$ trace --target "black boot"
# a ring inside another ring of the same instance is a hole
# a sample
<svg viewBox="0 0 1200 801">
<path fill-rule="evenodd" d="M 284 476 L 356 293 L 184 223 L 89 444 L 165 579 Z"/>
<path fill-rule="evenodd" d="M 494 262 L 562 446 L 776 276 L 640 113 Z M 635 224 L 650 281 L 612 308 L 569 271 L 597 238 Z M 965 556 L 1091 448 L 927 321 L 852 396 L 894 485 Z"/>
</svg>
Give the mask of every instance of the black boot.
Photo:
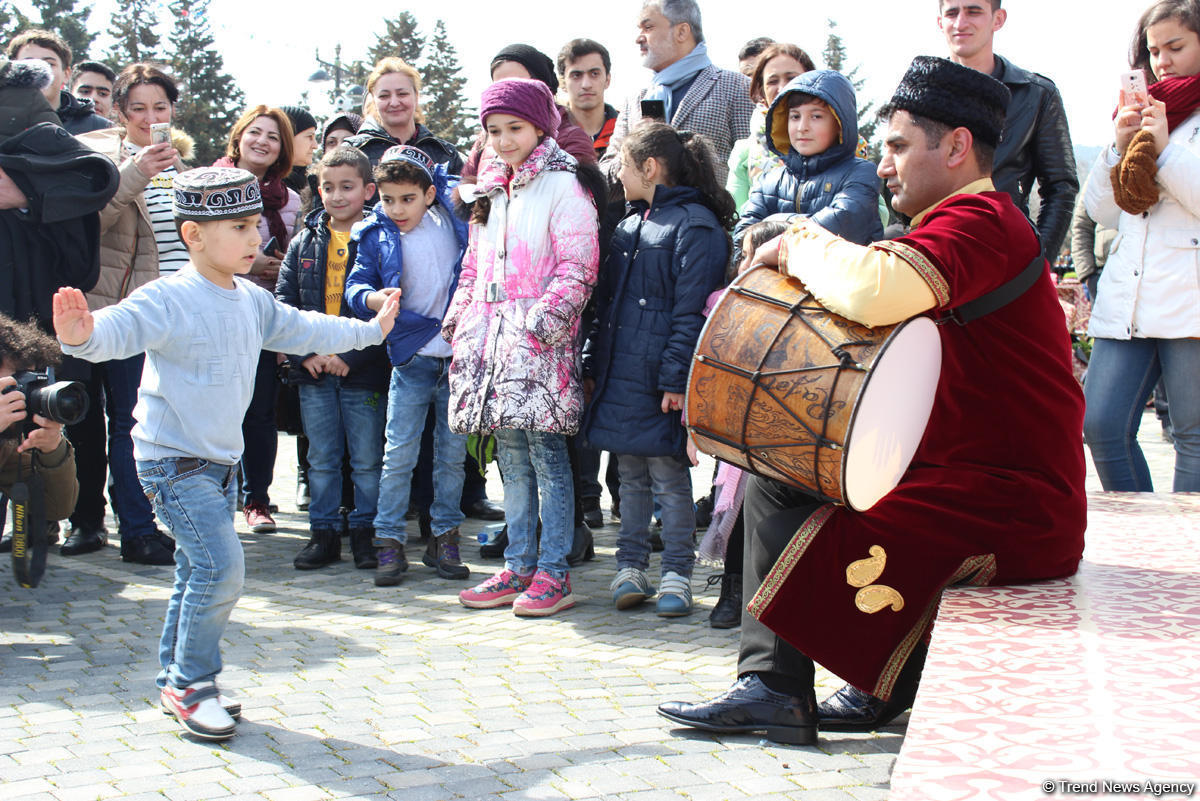
<svg viewBox="0 0 1200 801">
<path fill-rule="evenodd" d="M 429 539 L 422 560 L 425 565 L 435 568 L 439 576 L 446 579 L 461 580 L 469 578 L 469 568 L 461 562 L 459 550 L 459 529 L 456 527 L 443 534 Z"/>
<path fill-rule="evenodd" d="M 339 533 L 333 528 L 313 528 L 311 532 L 310 540 L 306 547 L 294 558 L 294 567 L 299 570 L 307 570 L 316 569 L 339 561 L 341 548 Z"/>
<path fill-rule="evenodd" d="M 574 567 L 591 560 L 595 557 L 592 531 L 586 523 L 581 523 L 575 528 L 572 548 L 566 558 L 568 565 Z"/>
<path fill-rule="evenodd" d="M 378 564 L 378 560 L 373 542 L 376 530 L 371 526 L 351 528 L 349 532 L 350 546 L 356 569 L 375 569 Z"/>
<path fill-rule="evenodd" d="M 727 629 L 739 626 L 742 607 L 742 578 L 741 574 L 722 573 L 720 577 L 721 588 L 719 597 L 710 614 L 710 624 L 711 628 Z M 718 578 L 714 575 L 710 580 Z"/>
</svg>

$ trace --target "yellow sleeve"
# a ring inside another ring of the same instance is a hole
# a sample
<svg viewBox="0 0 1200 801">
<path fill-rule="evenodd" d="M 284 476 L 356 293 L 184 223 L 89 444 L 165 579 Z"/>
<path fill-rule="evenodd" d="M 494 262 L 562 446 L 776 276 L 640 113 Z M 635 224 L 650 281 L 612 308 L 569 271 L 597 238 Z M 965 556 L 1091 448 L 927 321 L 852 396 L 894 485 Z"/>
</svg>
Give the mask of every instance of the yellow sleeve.
<svg viewBox="0 0 1200 801">
<path fill-rule="evenodd" d="M 820 303 L 831 311 L 870 327 L 896 324 L 939 305 L 935 293 L 917 270 L 910 263 L 892 251 L 853 244 L 808 221 L 803 221 L 794 225 L 784 237 L 780 255 L 782 268 L 787 274 L 800 280 Z"/>
</svg>

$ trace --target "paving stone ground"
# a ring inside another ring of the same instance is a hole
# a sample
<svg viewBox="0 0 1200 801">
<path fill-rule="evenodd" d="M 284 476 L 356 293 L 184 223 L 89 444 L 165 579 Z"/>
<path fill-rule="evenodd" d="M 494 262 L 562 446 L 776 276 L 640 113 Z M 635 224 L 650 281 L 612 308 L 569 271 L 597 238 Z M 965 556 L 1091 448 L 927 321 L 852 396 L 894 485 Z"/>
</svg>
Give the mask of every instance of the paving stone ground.
<svg viewBox="0 0 1200 801">
<path fill-rule="evenodd" d="M 617 529 L 611 524 L 597 531 L 597 559 L 572 572 L 578 607 L 546 620 L 517 619 L 507 610 L 465 610 L 455 596 L 466 583 L 443 581 L 420 563 L 421 547 L 414 538 L 407 551 L 411 567 L 400 587 L 375 588 L 369 571 L 356 571 L 349 560 L 319 571 L 296 572 L 290 562 L 306 540 L 307 517 L 294 506 L 294 447 L 284 438 L 274 490 L 281 510 L 275 535 L 250 535 L 238 517 L 247 559 L 247 585 L 225 636 L 223 686 L 244 701 L 245 709 L 236 739 L 217 745 L 191 740 L 156 707 L 157 642 L 172 570 L 123 564 L 114 545 L 92 555 L 65 558 L 53 553 L 40 588 L 19 589 L 3 565 L 0 592 L 0 799 L 121 799 L 314 801 L 327 798 L 454 799 L 612 799 L 616 801 L 799 799 L 806 801 L 867 801 L 886 798 L 904 723 L 872 735 L 823 735 L 818 747 L 780 747 L 753 737 L 716 737 L 670 728 L 654 711 L 661 700 L 709 698 L 726 688 L 734 676 L 738 632 L 713 630 L 706 621 L 718 589 L 704 589 L 705 568 L 696 570 L 697 611 L 690 617 L 666 621 L 654 615 L 653 605 L 627 612 L 614 611 L 608 599 Z M 1173 455 L 1150 414 L 1143 425 L 1143 441 L 1160 491 L 1169 490 Z M 464 556 L 478 581 L 499 564 L 480 559 L 473 535 L 485 524 L 467 521 Z M 841 685 L 830 673 L 818 672 L 819 696 Z M 710 462 L 693 473 L 698 487 L 712 475 Z M 502 497 L 494 479 L 490 497 Z M 1091 472 L 1088 489 L 1100 489 Z"/>
</svg>

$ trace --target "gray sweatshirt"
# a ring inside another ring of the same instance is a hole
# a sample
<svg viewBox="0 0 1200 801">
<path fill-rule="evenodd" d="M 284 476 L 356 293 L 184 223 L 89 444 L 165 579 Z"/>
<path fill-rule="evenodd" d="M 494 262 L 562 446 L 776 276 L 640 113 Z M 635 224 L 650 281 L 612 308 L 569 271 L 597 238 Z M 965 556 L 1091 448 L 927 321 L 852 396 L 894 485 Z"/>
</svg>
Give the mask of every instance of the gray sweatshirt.
<svg viewBox="0 0 1200 801">
<path fill-rule="evenodd" d="M 242 421 L 251 398 L 260 349 L 296 353 L 336 353 L 382 343 L 383 337 L 379 324 L 299 310 L 276 301 L 270 293 L 239 277 L 233 289 L 223 289 L 199 274 L 190 265 L 179 272 L 144 285 L 121 302 L 94 312 L 95 328 L 88 342 L 78 346 L 62 345 L 63 352 L 93 362 L 127 358 L 139 353 L 146 354 L 132 433 L 136 460 L 152 460 L 174 457 L 196 457 L 224 464 L 236 464 L 243 452 Z"/>
</svg>

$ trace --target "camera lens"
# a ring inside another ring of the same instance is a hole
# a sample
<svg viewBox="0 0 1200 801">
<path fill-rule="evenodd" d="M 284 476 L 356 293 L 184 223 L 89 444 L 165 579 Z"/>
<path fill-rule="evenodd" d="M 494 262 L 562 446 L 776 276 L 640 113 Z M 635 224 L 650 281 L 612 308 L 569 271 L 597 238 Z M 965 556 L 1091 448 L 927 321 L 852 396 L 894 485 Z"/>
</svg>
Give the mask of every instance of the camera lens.
<svg viewBox="0 0 1200 801">
<path fill-rule="evenodd" d="M 87 414 L 89 403 L 83 383 L 62 381 L 31 391 L 27 397 L 28 405 L 33 412 L 56 422 L 72 425 L 81 421 Z"/>
</svg>

